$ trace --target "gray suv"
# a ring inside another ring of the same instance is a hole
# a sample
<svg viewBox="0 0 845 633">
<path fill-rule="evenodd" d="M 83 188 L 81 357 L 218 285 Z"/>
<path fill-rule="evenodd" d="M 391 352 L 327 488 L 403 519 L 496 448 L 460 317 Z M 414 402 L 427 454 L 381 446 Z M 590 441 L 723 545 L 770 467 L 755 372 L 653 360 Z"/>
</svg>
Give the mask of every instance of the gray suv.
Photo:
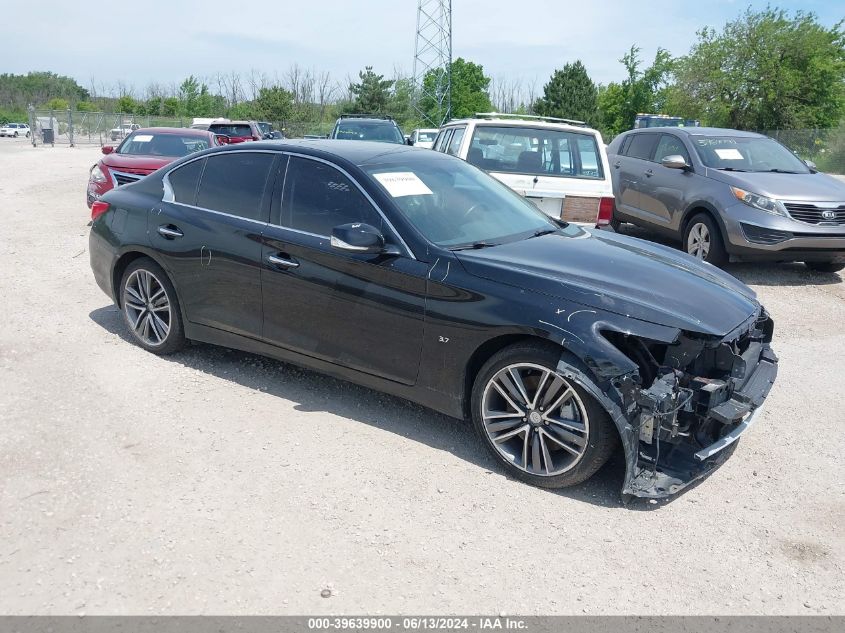
<svg viewBox="0 0 845 633">
<path fill-rule="evenodd" d="M 718 266 L 728 261 L 803 261 L 811 270 L 834 273 L 845 268 L 845 183 L 820 172 L 774 140 L 759 134 L 726 129 L 694 127 L 690 128 L 656 128 L 626 132 L 616 137 L 608 147 L 615 200 L 614 216 L 611 225 L 617 230 L 621 222 L 629 222 L 683 241 L 684 249 L 690 254 Z"/>
</svg>

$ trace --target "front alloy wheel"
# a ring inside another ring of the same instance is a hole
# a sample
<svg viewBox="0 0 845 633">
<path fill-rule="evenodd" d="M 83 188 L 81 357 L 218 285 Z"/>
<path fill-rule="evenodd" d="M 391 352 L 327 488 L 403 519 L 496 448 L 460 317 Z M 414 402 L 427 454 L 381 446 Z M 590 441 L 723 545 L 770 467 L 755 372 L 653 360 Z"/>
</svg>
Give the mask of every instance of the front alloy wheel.
<svg viewBox="0 0 845 633">
<path fill-rule="evenodd" d="M 572 386 L 561 376 L 542 366 L 529 363 L 518 363 L 503 368 L 488 381 L 483 396 L 482 417 L 487 437 L 499 453 L 516 468 L 528 474 L 543 476 L 559 475 L 571 469 L 583 457 L 589 433 L 589 419 L 583 404 Z"/>
<path fill-rule="evenodd" d="M 124 274 L 121 286 L 121 304 L 124 320 L 136 341 L 147 350 L 159 354 L 173 353 L 185 343 L 179 306 L 175 290 L 161 267 L 150 259 L 142 258 L 131 263 Z"/>
<path fill-rule="evenodd" d="M 559 346 L 540 341 L 528 341 L 504 348 L 490 358 L 476 376 L 471 396 L 472 419 L 477 431 L 495 459 L 515 477 L 541 487 L 558 488 L 577 484 L 591 477 L 607 460 L 617 443 L 618 435 L 608 413 L 581 385 L 567 378 L 556 370 L 558 363 L 567 353 Z"/>
</svg>

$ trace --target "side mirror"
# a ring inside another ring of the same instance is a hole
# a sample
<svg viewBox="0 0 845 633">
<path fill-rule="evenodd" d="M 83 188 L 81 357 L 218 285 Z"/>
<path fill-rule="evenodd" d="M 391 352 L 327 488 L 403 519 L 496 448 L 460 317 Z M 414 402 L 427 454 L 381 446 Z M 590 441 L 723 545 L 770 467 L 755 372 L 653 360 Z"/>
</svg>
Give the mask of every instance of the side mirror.
<svg viewBox="0 0 845 633">
<path fill-rule="evenodd" d="M 267 140 L 271 140 L 275 138 L 273 133 L 271 132 L 267 132 L 269 133 L 264 134 L 264 139 Z"/>
<path fill-rule="evenodd" d="M 672 169 L 676 169 L 683 170 L 688 168 L 689 166 L 683 156 L 679 155 L 670 155 L 665 157 L 661 161 L 661 165 L 667 168 Z"/>
<path fill-rule="evenodd" d="M 230 139 L 228 135 L 218 134 L 215 137 L 218 143 L 221 144 L 228 144 L 230 143 Z"/>
<path fill-rule="evenodd" d="M 106 154 L 111 154 L 114 150 L 114 146 L 106 145 L 101 148 L 102 153 L 108 155 Z"/>
<path fill-rule="evenodd" d="M 809 169 L 813 172 L 816 173 L 818 170 L 816 165 L 813 161 L 809 160 L 804 160 L 804 162 Z"/>
<path fill-rule="evenodd" d="M 413 140 L 410 138 L 406 138 L 406 144 L 409 146 L 413 146 L 414 144 Z"/>
<path fill-rule="evenodd" d="M 331 243 L 332 248 L 347 252 L 366 254 L 374 254 L 383 252 L 385 248 L 385 240 L 381 232 L 373 226 L 362 223 L 349 223 L 332 228 Z"/>
</svg>

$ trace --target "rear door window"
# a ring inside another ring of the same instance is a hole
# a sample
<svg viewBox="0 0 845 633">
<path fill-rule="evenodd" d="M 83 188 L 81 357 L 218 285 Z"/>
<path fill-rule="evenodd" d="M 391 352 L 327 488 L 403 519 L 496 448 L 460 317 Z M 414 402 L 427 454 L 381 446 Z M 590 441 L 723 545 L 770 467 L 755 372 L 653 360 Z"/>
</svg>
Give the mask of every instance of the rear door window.
<svg viewBox="0 0 845 633">
<path fill-rule="evenodd" d="M 651 161 L 654 154 L 655 147 L 659 137 L 659 134 L 647 133 L 634 134 L 625 154 L 630 157 Z"/>
<path fill-rule="evenodd" d="M 466 128 L 461 127 L 455 129 L 449 142 L 447 150 L 446 149 L 447 153 L 454 156 L 458 156 L 461 144 Z"/>
<path fill-rule="evenodd" d="M 442 131 L 436 140 L 433 148 L 437 151 L 444 152 L 449 139 L 453 131 L 453 128 L 449 128 Z"/>
<path fill-rule="evenodd" d="M 274 158 L 274 153 L 244 152 L 227 152 L 206 158 L 205 167 L 197 196 L 196 206 L 229 214 L 256 221 L 266 222 L 262 203 L 267 181 Z"/>
<path fill-rule="evenodd" d="M 174 201 L 182 204 L 193 205 L 195 204 L 197 186 L 201 177 L 205 159 L 200 159 L 188 163 L 175 169 L 168 174 L 168 178 L 174 197 Z"/>
</svg>

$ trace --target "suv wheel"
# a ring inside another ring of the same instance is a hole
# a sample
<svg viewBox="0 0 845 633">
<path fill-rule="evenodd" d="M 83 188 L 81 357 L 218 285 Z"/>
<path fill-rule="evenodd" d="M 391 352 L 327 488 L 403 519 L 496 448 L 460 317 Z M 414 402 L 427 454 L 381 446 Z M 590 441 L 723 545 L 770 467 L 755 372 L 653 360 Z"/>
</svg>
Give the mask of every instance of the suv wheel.
<svg viewBox="0 0 845 633">
<path fill-rule="evenodd" d="M 686 226 L 683 238 L 685 251 L 692 256 L 717 266 L 720 266 L 727 262 L 727 255 L 719 228 L 711 216 L 705 213 L 699 213 L 689 220 Z"/>
<path fill-rule="evenodd" d="M 825 262 L 819 262 L 809 261 L 804 263 L 807 268 L 815 272 L 833 273 L 841 271 L 845 267 L 845 263 Z"/>
<path fill-rule="evenodd" d="M 18 133 L 19 132 L 15 131 L 13 136 L 16 138 L 18 137 Z"/>
<path fill-rule="evenodd" d="M 588 479 L 606 462 L 616 445 L 617 435 L 608 414 L 586 391 L 557 372 L 556 367 L 561 349 L 537 343 L 525 343 L 511 346 L 497 353 L 483 366 L 474 383 L 471 401 L 473 424 L 482 440 L 497 461 L 513 476 L 536 486 L 547 488 L 557 488 L 575 485 Z"/>
<path fill-rule="evenodd" d="M 121 282 L 120 291 L 121 303 L 124 320 L 137 343 L 146 350 L 161 355 L 173 353 L 185 345 L 185 340 L 179 304 L 175 290 L 163 269 L 155 262 L 148 258 L 142 258 L 132 262 L 125 271 Z"/>
</svg>

